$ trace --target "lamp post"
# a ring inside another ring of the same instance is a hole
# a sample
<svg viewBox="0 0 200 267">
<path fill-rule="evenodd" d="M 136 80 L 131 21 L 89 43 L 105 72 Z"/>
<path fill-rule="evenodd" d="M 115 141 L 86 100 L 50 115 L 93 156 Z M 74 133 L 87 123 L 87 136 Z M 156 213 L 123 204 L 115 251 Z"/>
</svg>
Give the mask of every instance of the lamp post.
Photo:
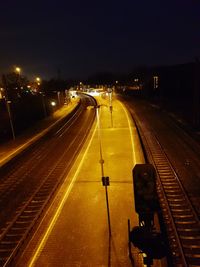
<svg viewBox="0 0 200 267">
<path fill-rule="evenodd" d="M 41 79 L 40 77 L 36 77 L 34 83 L 34 88 L 35 92 L 39 92 L 40 91 Z"/>
<path fill-rule="evenodd" d="M 16 67 L 15 70 L 16 74 L 18 75 L 17 78 L 17 85 L 20 89 L 20 80 L 21 68 L 20 67 Z"/>
<path fill-rule="evenodd" d="M 96 116 L 97 120 L 98 134 L 99 143 L 100 155 L 100 161 L 99 161 L 101 165 L 101 171 L 102 177 L 104 176 L 104 172 L 103 165 L 104 163 L 102 151 L 101 137 L 100 126 L 100 114 L 99 116 L 100 105 L 97 105 L 96 108 Z"/>
<path fill-rule="evenodd" d="M 40 77 L 36 77 L 36 82 L 38 87 L 38 89 L 41 84 L 41 78 Z"/>
<path fill-rule="evenodd" d="M 102 150 L 101 136 L 100 125 L 100 113 L 99 115 L 100 107 L 102 105 L 97 105 L 95 106 L 96 110 L 96 115 L 98 131 L 99 146 L 100 152 L 100 159 L 99 163 L 101 164 L 101 169 L 102 181 L 103 185 L 105 188 L 106 200 L 107 212 L 108 224 L 109 232 L 109 236 L 111 236 L 111 226 L 110 215 L 109 204 L 108 193 L 107 186 L 109 186 L 109 177 L 105 177 L 104 174 L 104 170 L 103 166 L 104 162 Z"/>
<path fill-rule="evenodd" d="M 109 106 L 111 118 L 111 129 L 113 126 L 113 120 L 112 113 L 113 109 L 112 102 L 112 95 L 113 91 L 112 88 L 108 88 L 107 93 L 108 91 L 109 102 Z"/>
<path fill-rule="evenodd" d="M 40 85 L 41 85 L 41 79 L 40 77 L 36 77 L 35 79 L 36 87 L 36 91 L 37 91 L 41 94 L 42 98 L 42 103 L 44 114 L 45 119 L 47 117 L 47 113 L 45 99 L 45 94 L 46 93 L 42 92 Z"/>
<path fill-rule="evenodd" d="M 15 70 L 20 76 L 21 68 L 20 67 L 16 67 Z"/>
<path fill-rule="evenodd" d="M 6 99 L 6 105 L 9 117 L 10 124 L 12 133 L 13 140 L 15 140 L 15 133 L 13 123 L 11 111 L 10 107 L 11 101 Z"/>
<path fill-rule="evenodd" d="M 7 83 L 6 76 L 4 75 L 2 75 L 2 79 L 4 84 L 5 96 L 5 98 L 6 106 L 9 118 L 10 125 L 12 133 L 13 140 L 15 140 L 15 134 L 13 122 L 12 117 L 11 110 L 10 106 L 11 102 L 8 98 L 7 87 Z"/>
</svg>

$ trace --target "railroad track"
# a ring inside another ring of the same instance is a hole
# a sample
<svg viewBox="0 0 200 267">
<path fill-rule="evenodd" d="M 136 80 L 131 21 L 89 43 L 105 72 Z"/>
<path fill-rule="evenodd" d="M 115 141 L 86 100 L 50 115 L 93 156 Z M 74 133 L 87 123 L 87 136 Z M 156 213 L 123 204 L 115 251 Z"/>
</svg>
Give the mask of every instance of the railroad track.
<svg viewBox="0 0 200 267">
<path fill-rule="evenodd" d="M 176 265 L 180 264 L 180 266 L 189 266 L 193 265 L 200 266 L 200 222 L 198 217 L 176 173 L 167 157 L 157 139 L 151 134 L 147 135 L 149 136 L 145 136 L 153 161 L 155 167 L 156 167 L 158 179 L 158 194 L 160 203 L 162 210 L 164 221 L 166 225 L 171 250 L 174 264 Z"/>
<path fill-rule="evenodd" d="M 178 176 L 165 152 L 152 130 L 146 128 L 145 125 L 140 124 L 138 118 L 136 124 L 139 132 L 143 147 L 145 150 L 147 160 L 154 165 L 157 173 L 157 190 L 163 218 L 168 238 L 172 258 L 173 266 L 181 267 L 192 266 L 200 266 L 200 220 L 183 186 L 182 185 Z M 131 111 L 134 121 L 137 116 Z"/>
<path fill-rule="evenodd" d="M 33 163 L 37 163 L 37 168 L 38 166 L 38 161 L 41 162 L 39 168 L 45 170 L 44 166 L 42 161 L 45 160 L 47 153 L 46 147 L 50 148 L 51 146 L 51 150 L 55 150 L 56 152 L 56 146 L 59 144 L 54 142 L 46 144 L 45 140 L 40 140 L 40 148 L 36 147 L 30 148 L 28 150 L 29 155 L 31 154 L 31 156 L 26 156 L 26 150 L 24 153 L 25 160 L 23 160 L 23 165 L 19 166 L 18 165 L 12 165 L 12 169 L 10 169 L 10 166 L 5 165 L 3 173 L 8 171 L 5 169 L 9 169 L 9 171 L 6 175 L 6 179 L 1 179 L 0 188 L 0 205 L 1 205 L 5 204 L 2 202 L 7 200 L 6 199 L 8 195 L 16 190 L 17 185 L 20 185 L 26 178 L 32 176 L 30 175 L 34 172 L 35 164 Z M 67 126 L 68 128 L 73 125 L 74 121 L 78 119 L 82 111 L 82 107 L 76 110 L 76 111 L 69 119 L 67 122 Z M 19 168 L 27 171 L 25 173 L 21 173 L 22 175 L 20 176 L 15 174 L 19 171 Z M 53 161 L 52 164 L 53 166 Z"/>
<path fill-rule="evenodd" d="M 35 229 L 42 215 L 47 208 L 54 195 L 67 173 L 74 159 L 78 153 L 92 125 L 93 121 L 89 120 L 89 115 L 88 117 L 89 123 L 85 122 L 87 129 L 85 132 L 85 134 L 80 141 L 80 135 L 84 135 L 80 128 L 80 134 L 77 134 L 74 138 L 72 143 L 77 144 L 76 150 L 70 160 L 66 161 L 67 154 L 71 154 L 70 150 L 73 144 L 68 145 L 67 149 L 65 151 L 56 163 L 52 165 L 51 170 L 43 171 L 43 180 L 30 197 L 18 207 L 14 217 L 2 230 L 0 236 L 0 266 L 14 266 L 14 261 L 19 252 L 24 246 L 27 242 Z M 84 122 L 81 128 L 85 127 Z M 9 182 L 10 186 L 14 183 Z M 16 177 L 14 177 L 14 181 L 16 181 Z"/>
</svg>

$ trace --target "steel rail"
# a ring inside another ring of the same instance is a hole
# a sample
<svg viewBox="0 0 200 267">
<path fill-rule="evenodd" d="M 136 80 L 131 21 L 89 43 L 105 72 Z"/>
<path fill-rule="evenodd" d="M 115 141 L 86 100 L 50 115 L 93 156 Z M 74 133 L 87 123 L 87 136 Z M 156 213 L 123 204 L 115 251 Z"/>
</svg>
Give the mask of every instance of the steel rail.
<svg viewBox="0 0 200 267">
<path fill-rule="evenodd" d="M 31 157 L 25 158 L 25 161 L 23 161 L 23 165 L 12 168 L 6 176 L 6 179 L 2 180 L 1 179 L 0 190 L 0 203 L 2 203 L 9 193 L 15 189 L 15 185 L 18 184 L 26 178 L 32 171 L 35 167 L 35 163 L 39 162 L 38 161 L 38 157 L 39 158 L 41 162 L 46 156 L 46 149 L 45 144 L 41 144 L 40 149 L 29 148 L 32 149 Z M 75 112 L 69 119 L 67 122 L 67 128 L 68 128 L 78 119 L 81 114 L 82 110 L 82 108 L 78 108 Z M 16 175 L 20 168 L 26 169 L 27 167 L 28 171 L 25 175 L 24 175 L 20 177 Z M 50 146 L 55 146 L 54 142 Z M 28 152 L 28 150 L 25 152 L 24 153 Z M 49 145 L 48 144 L 48 149 L 49 147 Z"/>
</svg>

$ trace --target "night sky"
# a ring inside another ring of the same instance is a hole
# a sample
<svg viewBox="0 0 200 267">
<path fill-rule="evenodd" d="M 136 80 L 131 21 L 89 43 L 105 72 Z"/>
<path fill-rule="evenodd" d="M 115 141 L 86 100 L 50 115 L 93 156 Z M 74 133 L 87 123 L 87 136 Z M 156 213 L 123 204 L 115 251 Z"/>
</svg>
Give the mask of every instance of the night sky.
<svg viewBox="0 0 200 267">
<path fill-rule="evenodd" d="M 59 0 L 53 1 L 49 0 L 31 1 L 1 0 L 0 31 L 1 36 L 0 43 L 0 74 L 10 71 L 16 66 L 21 66 L 24 75 L 30 77 L 39 76 L 45 80 L 57 76 L 58 71 L 62 78 L 84 78 L 96 72 L 106 71 L 119 72 L 129 72 L 137 65 L 160 65 L 190 62 L 200 55 L 200 1 L 190 0 L 170 0 L 166 1 L 158 0 L 115 0 L 92 0 L 67 0 L 63 1 Z"/>
</svg>

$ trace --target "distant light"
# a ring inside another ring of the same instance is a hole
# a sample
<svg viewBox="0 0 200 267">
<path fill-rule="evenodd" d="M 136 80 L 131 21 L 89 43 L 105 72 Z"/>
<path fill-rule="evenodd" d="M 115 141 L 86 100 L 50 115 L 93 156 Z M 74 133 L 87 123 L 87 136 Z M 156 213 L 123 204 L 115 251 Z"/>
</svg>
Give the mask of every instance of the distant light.
<svg viewBox="0 0 200 267">
<path fill-rule="evenodd" d="M 99 96 L 99 92 L 98 92 L 95 90 L 96 91 L 92 91 L 87 94 L 94 96 Z"/>
<path fill-rule="evenodd" d="M 153 84 L 154 82 L 153 86 L 155 90 L 156 89 L 159 87 L 159 77 L 157 76 L 153 76 Z"/>
<path fill-rule="evenodd" d="M 17 67 L 16 66 L 15 71 L 20 74 L 21 70 L 21 68 L 19 67 Z"/>
<path fill-rule="evenodd" d="M 51 101 L 51 106 L 56 106 L 56 102 L 55 101 Z"/>
<path fill-rule="evenodd" d="M 77 92 L 73 90 L 74 91 L 70 91 L 70 94 L 71 98 L 75 98 L 77 96 Z"/>
</svg>

